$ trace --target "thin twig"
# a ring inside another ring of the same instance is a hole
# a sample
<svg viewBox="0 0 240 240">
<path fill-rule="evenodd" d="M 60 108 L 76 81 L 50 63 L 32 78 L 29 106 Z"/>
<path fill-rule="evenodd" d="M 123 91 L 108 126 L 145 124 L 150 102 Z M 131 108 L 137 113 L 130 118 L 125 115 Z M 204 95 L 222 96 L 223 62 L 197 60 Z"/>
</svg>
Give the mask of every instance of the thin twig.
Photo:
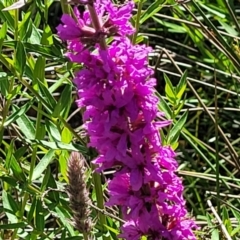
<svg viewBox="0 0 240 240">
<path fill-rule="evenodd" d="M 213 213 L 217 220 L 221 228 L 223 233 L 225 236 L 227 240 L 232 240 L 232 239 L 227 231 L 225 226 L 220 218 L 218 214 L 214 208 L 210 200 L 207 200 L 207 203 Z"/>
</svg>

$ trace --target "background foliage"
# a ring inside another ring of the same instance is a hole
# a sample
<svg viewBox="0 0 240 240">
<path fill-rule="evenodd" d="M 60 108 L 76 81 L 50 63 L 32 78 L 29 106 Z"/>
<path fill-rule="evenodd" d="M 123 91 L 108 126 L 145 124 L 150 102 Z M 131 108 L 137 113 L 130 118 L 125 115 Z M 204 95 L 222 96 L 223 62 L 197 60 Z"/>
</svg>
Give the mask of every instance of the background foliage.
<svg viewBox="0 0 240 240">
<path fill-rule="evenodd" d="M 189 210 L 196 219 L 201 228 L 197 233 L 199 239 L 240 239 L 240 203 L 239 199 L 240 179 L 240 113 L 239 81 L 240 57 L 239 17 L 240 7 L 239 1 L 215 0 L 189 1 L 158 0 L 154 1 L 136 1 L 136 9 L 132 21 L 139 30 L 138 36 L 134 36 L 137 43 L 144 42 L 154 47 L 150 59 L 150 64 L 155 70 L 155 75 L 158 80 L 157 94 L 161 100 L 159 108 L 166 113 L 166 118 L 173 119 L 172 127 L 161 133 L 166 144 L 170 144 L 178 151 L 179 173 L 183 178 L 185 185 L 185 196 Z M 81 136 L 82 129 L 81 112 L 75 106 L 76 92 L 71 80 L 77 66 L 70 64 L 64 55 L 65 47 L 56 34 L 55 28 L 59 24 L 62 12 L 71 11 L 64 2 L 49 0 L 23 1 L 3 0 L 0 4 L 0 184 L 1 191 L 0 202 L 0 239 L 82 239 L 81 234 L 73 228 L 70 220 L 72 215 L 67 196 L 64 190 L 68 181 L 67 176 L 67 162 L 70 151 L 80 151 L 90 161 L 94 156 L 86 146 L 87 140 Z M 115 239 L 119 229 L 118 213 L 113 209 L 98 210 L 96 206 L 92 211 L 92 217 L 95 222 L 94 234 L 97 239 Z M 93 204 L 100 207 L 97 203 L 97 195 L 93 184 L 95 176 L 89 167 L 86 174 Z M 98 223 L 99 214 L 106 217 L 105 227 Z M 112 173 L 103 173 L 107 177 Z M 107 191 L 103 195 L 107 199 Z"/>
</svg>

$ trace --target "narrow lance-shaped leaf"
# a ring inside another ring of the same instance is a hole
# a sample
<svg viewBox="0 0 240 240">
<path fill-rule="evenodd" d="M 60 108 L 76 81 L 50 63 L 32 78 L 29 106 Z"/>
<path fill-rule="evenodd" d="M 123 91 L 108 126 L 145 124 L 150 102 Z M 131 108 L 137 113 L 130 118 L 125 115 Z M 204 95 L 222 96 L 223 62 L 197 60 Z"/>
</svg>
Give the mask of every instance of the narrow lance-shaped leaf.
<svg viewBox="0 0 240 240">
<path fill-rule="evenodd" d="M 165 90 L 168 100 L 174 105 L 175 105 L 176 101 L 176 95 L 175 90 L 170 80 L 166 74 L 164 74 L 164 78 L 166 83 Z"/>
<path fill-rule="evenodd" d="M 7 216 L 10 223 L 17 223 L 18 221 L 18 217 L 17 219 L 16 214 L 19 210 L 19 206 L 18 205 L 11 195 L 9 194 L 4 190 L 2 192 L 2 200 L 4 211 Z"/>
<path fill-rule="evenodd" d="M 44 210 L 43 208 L 41 199 L 37 199 L 36 210 L 35 214 L 36 214 L 35 220 L 36 224 L 36 226 L 37 230 L 42 232 L 44 230 L 45 224 L 44 214 L 43 210 Z"/>
<path fill-rule="evenodd" d="M 156 0 L 158 1 L 154 1 L 147 9 L 143 14 L 140 19 L 140 24 L 142 24 L 148 19 L 151 17 L 160 10 L 166 1 L 162 0 Z"/>
<path fill-rule="evenodd" d="M 187 86 L 187 71 L 185 71 L 180 80 L 176 88 L 176 96 L 178 99 L 178 101 L 180 101 L 182 97 L 182 96 L 184 93 Z"/>
<path fill-rule="evenodd" d="M 33 139 L 35 138 L 35 134 L 36 130 L 29 118 L 25 115 L 27 114 L 23 114 L 16 119 L 16 121 L 19 127 L 20 131 L 24 134 L 27 139 Z M 20 107 L 14 106 L 13 107 L 14 112 L 18 111 Z"/>
<path fill-rule="evenodd" d="M 176 122 L 170 132 L 169 136 L 168 141 L 170 144 L 174 144 L 177 141 L 180 134 L 180 132 L 182 129 L 187 119 L 188 113 L 189 112 L 185 112 L 177 122 L 177 124 Z"/>
<path fill-rule="evenodd" d="M 0 30 L 0 52 L 2 48 L 2 45 L 6 36 L 7 30 L 7 22 L 4 22 L 2 25 L 1 29 Z"/>
<path fill-rule="evenodd" d="M 34 180 L 38 179 L 41 175 L 46 169 L 51 162 L 55 154 L 55 151 L 53 150 L 49 150 L 40 161 L 34 169 L 33 173 L 32 180 Z"/>
<path fill-rule="evenodd" d="M 31 106 L 32 105 L 32 101 L 29 101 L 20 108 L 12 113 L 6 120 L 4 123 L 4 127 L 6 127 L 11 124 L 11 123 L 15 121 L 28 111 L 28 110 Z M 12 105 L 16 108 L 19 108 L 15 105 Z"/>
<path fill-rule="evenodd" d="M 24 72 L 26 64 L 26 53 L 25 48 L 22 42 L 20 41 L 18 41 L 16 48 L 16 57 L 14 61 L 15 65 L 15 67 L 20 76 L 22 76 Z"/>
</svg>

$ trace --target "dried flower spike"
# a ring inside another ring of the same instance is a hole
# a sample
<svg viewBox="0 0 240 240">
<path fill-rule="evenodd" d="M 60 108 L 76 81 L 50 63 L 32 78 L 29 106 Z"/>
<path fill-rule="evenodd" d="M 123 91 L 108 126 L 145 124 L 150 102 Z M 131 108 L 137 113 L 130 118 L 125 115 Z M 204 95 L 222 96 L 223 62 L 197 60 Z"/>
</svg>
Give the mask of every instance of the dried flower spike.
<svg viewBox="0 0 240 240">
<path fill-rule="evenodd" d="M 85 179 L 84 175 L 85 175 L 84 161 L 85 161 L 84 157 L 81 153 L 77 152 L 72 152 L 69 158 L 68 163 L 68 173 L 69 185 L 67 190 L 69 195 L 70 201 L 70 206 L 73 212 L 73 220 L 75 228 L 79 230 L 80 232 L 85 233 L 90 232 L 92 226 L 92 222 L 90 217 L 90 211 L 89 207 L 91 202 L 88 191 L 86 187 Z"/>
</svg>

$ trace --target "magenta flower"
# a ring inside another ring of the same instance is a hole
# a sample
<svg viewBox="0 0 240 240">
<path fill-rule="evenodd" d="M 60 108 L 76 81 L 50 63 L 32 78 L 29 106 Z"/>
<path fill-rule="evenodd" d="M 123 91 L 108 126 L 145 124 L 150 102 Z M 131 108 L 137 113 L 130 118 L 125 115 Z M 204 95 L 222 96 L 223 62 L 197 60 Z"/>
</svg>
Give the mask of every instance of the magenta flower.
<svg viewBox="0 0 240 240">
<path fill-rule="evenodd" d="M 84 21 L 81 19 L 78 11 L 76 7 L 75 9 L 75 13 L 78 18 L 77 17 L 78 21 L 77 23 L 73 18 L 72 19 L 69 15 L 65 14 L 62 16 L 61 21 L 63 22 L 63 26 L 61 23 L 58 27 L 57 26 L 58 34 L 63 40 L 71 40 L 78 39 L 82 37 L 92 37 L 94 34 L 96 29 L 86 26 Z"/>
<path fill-rule="evenodd" d="M 98 165 L 98 171 L 103 171 L 110 168 L 117 168 L 112 180 L 109 181 L 108 188 L 110 197 L 106 204 L 110 206 L 117 205 L 121 208 L 126 223 L 121 227 L 122 232 L 119 236 L 128 240 L 139 239 L 144 235 L 150 239 L 192 239 L 196 239 L 192 230 L 196 228 L 194 221 L 188 218 L 183 197 L 183 187 L 181 179 L 175 173 L 178 165 L 175 159 L 175 152 L 168 146 L 162 146 L 159 130 L 171 123 L 171 121 L 161 120 L 163 115 L 158 109 L 158 98 L 154 95 L 156 80 L 152 77 L 153 71 L 148 65 L 147 57 L 152 48 L 142 45 L 133 45 L 125 35 L 135 32 L 129 21 L 134 4 L 131 0 L 121 7 L 115 5 L 109 0 L 97 0 L 94 6 L 98 15 L 101 27 L 100 33 L 93 30 L 86 32 L 91 26 L 91 14 L 86 10 L 82 16 L 76 11 L 78 23 L 65 15 L 62 20 L 64 24 L 58 27 L 59 34 L 62 39 L 68 41 L 69 57 L 71 61 L 83 64 L 83 68 L 76 73 L 74 81 L 77 87 L 79 97 L 77 101 L 78 107 L 86 107 L 83 115 L 84 125 L 90 139 L 89 145 L 97 150 L 98 156 L 93 162 Z M 101 41 L 108 36 L 114 36 L 112 42 L 106 48 L 102 49 Z M 88 47 L 91 43 L 95 49 L 92 53 Z"/>
</svg>

